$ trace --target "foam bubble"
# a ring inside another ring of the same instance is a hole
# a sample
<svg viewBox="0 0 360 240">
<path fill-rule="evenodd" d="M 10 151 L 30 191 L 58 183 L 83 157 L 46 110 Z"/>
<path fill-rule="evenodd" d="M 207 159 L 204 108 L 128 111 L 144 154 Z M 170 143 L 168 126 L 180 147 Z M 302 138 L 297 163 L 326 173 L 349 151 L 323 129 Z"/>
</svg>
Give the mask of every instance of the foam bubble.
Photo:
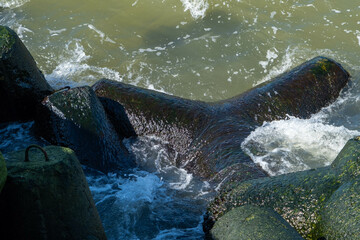
<svg viewBox="0 0 360 240">
<path fill-rule="evenodd" d="M 208 10 L 209 5 L 207 1 L 205 0 L 181 0 L 181 3 L 182 1 L 184 7 L 184 11 L 189 11 L 192 16 L 194 19 L 203 18 L 205 15 L 207 8 Z"/>
<path fill-rule="evenodd" d="M 309 169 L 329 165 L 334 159 L 349 139 L 360 134 L 360 132 L 348 129 L 342 126 L 335 126 L 324 123 L 319 118 L 303 119 L 299 119 L 294 117 L 290 117 L 286 120 L 273 121 L 269 123 L 265 123 L 254 131 L 246 138 L 242 144 L 243 150 L 252 158 L 254 162 L 258 164 L 271 175 L 276 175 Z"/>
<path fill-rule="evenodd" d="M 21 6 L 30 1 L 31 0 L 2 0 L 0 3 L 0 7 L 5 8 L 16 8 Z"/>
</svg>

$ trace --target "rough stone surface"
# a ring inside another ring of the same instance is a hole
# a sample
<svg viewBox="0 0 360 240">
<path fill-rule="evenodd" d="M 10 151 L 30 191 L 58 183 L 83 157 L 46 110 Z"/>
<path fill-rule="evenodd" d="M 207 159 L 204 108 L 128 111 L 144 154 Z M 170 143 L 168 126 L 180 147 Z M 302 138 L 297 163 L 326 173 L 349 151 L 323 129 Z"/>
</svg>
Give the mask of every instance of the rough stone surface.
<svg viewBox="0 0 360 240">
<path fill-rule="evenodd" d="M 47 95 L 53 91 L 53 90 L 46 81 L 43 75 L 37 67 L 35 62 L 31 55 L 15 32 L 8 27 L 0 26 L 0 110 L 0 122 L 4 122 L 13 121 L 33 119 L 35 115 L 36 105 Z"/>
<path fill-rule="evenodd" d="M 0 228 L 2 235 L 2 239 L 28 239 L 32 240 L 51 239 L 89 239 L 93 240 L 98 239 L 106 239 L 105 233 L 80 164 L 72 150 L 67 148 L 53 146 L 45 147 L 45 150 L 48 154 L 50 162 L 45 162 L 43 154 L 38 149 L 30 150 L 30 162 L 24 162 L 24 151 L 9 153 L 6 160 L 8 169 L 8 179 L 3 190 L 0 200 L 1 215 L 0 218 Z"/>
<path fill-rule="evenodd" d="M 268 176 L 260 168 L 254 164 L 241 148 L 242 141 L 258 126 L 267 121 L 286 118 L 288 114 L 302 118 L 308 117 L 337 98 L 341 89 L 345 86 L 349 78 L 349 74 L 337 63 L 330 59 L 322 57 L 317 57 L 282 75 L 270 82 L 257 87 L 235 97 L 227 100 L 211 103 L 189 100 L 104 79 L 95 84 L 93 88 L 98 96 L 104 99 L 109 99 L 117 102 L 125 108 L 127 115 L 137 135 L 153 134 L 168 142 L 179 154 L 177 165 L 182 167 L 202 178 L 214 182 L 244 180 Z M 240 171 L 230 171 L 235 168 Z"/>
<path fill-rule="evenodd" d="M 360 239 L 360 179 L 345 184 L 340 187 L 332 196 L 324 207 L 320 212 L 321 220 L 319 224 L 318 235 L 323 237 L 328 240 Z"/>
<path fill-rule="evenodd" d="M 40 135 L 53 144 L 69 147 L 75 151 L 81 163 L 88 166 L 105 172 L 117 169 L 127 169 L 135 166 L 134 160 L 120 140 L 106 115 L 104 108 L 91 88 L 86 86 L 58 92 L 46 97 L 38 111 L 38 115 L 35 124 L 36 130 Z"/>
<path fill-rule="evenodd" d="M 211 234 L 214 240 L 237 240 L 241 239 L 252 240 L 285 240 L 283 239 L 299 240 L 303 239 L 296 231 L 293 227 L 292 227 L 277 213 L 272 209 L 248 205 L 239 207 L 232 210 L 227 213 L 218 220 L 211 231 Z"/>
<path fill-rule="evenodd" d="M 1 192 L 3 187 L 6 181 L 7 177 L 7 170 L 6 166 L 5 161 L 2 154 L 1 153 L 0 151 L 0 194 Z"/>
<path fill-rule="evenodd" d="M 225 187 L 220 195 L 210 204 L 204 226 L 205 231 L 209 232 L 215 222 L 232 209 L 239 206 L 249 205 L 248 204 L 267 207 L 273 209 L 277 212 L 301 234 L 305 239 L 317 239 L 323 237 L 327 239 L 355 239 L 357 238 L 337 238 L 333 236 L 358 236 L 360 214 L 359 207 L 359 196 L 360 154 L 360 138 L 350 139 L 331 166 L 299 172 L 253 180 L 237 183 L 229 184 Z M 337 231 L 337 234 L 332 234 Z"/>
<path fill-rule="evenodd" d="M 100 97 L 99 99 L 103 106 L 106 112 L 109 119 L 112 123 L 120 139 L 126 138 L 135 137 L 137 136 L 135 131 L 129 120 L 125 111 L 124 107 L 117 102 L 113 100 L 106 98 L 102 98 Z"/>
</svg>

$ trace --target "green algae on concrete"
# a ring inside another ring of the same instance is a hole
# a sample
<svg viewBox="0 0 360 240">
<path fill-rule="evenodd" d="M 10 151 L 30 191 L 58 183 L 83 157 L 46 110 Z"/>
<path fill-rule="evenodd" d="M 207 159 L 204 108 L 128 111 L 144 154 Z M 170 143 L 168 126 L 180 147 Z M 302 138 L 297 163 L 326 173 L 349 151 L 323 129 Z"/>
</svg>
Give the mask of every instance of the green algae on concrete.
<svg viewBox="0 0 360 240">
<path fill-rule="evenodd" d="M 3 187 L 6 181 L 7 177 L 7 170 L 4 158 L 1 152 L 0 153 L 0 194 L 1 192 Z"/>
<path fill-rule="evenodd" d="M 15 32 L 11 29 L 4 26 L 0 26 L 0 110 L 0 122 L 4 122 L 35 119 L 36 107 L 45 96 L 53 91 L 53 90 L 47 82 L 42 73 L 38 68 L 35 61 L 23 43 Z"/>
<path fill-rule="evenodd" d="M 321 220 L 318 225 L 318 236 L 321 236 L 328 240 L 360 239 L 360 177 L 358 179 L 344 184 L 335 192 L 327 202 L 320 212 Z"/>
<path fill-rule="evenodd" d="M 0 47 L 1 45 L 0 52 L 0 56 L 4 55 L 3 54 L 8 52 L 15 43 L 15 39 L 12 32 L 9 28 L 0 26 Z"/>
<path fill-rule="evenodd" d="M 320 212 L 321 221 L 319 223 L 317 229 L 317 235 L 324 237 L 328 240 L 356 239 L 360 239 L 360 138 L 358 137 L 349 141 L 332 164 L 332 167 L 338 171 L 340 177 L 344 183 L 338 190 L 334 192 Z"/>
<path fill-rule="evenodd" d="M 272 177 L 252 180 L 239 183 L 231 183 L 224 187 L 223 191 L 210 205 L 205 223 L 205 229 L 211 229 L 211 225 L 233 208 L 249 204 L 259 206 L 269 207 L 276 211 L 306 239 L 315 239 L 326 236 L 331 238 L 331 233 L 343 227 L 346 234 L 354 236 L 360 228 L 358 219 L 360 219 L 359 207 L 359 186 L 358 184 L 360 168 L 360 138 L 350 139 L 331 166 Z M 338 212 L 342 212 L 336 223 L 331 220 Z"/>
<path fill-rule="evenodd" d="M 53 146 L 49 146 L 44 148 L 49 157 L 49 161 L 45 161 L 43 153 L 36 149 L 31 149 L 29 154 L 30 162 L 24 162 L 25 155 L 24 151 L 20 151 L 7 154 L 6 162 L 8 169 L 8 178 L 3 190 L 0 200 L 1 215 L 0 220 L 0 229 L 2 233 L 6 233 L 5 239 L 99 239 L 106 239 L 105 233 L 80 164 L 72 150 L 67 148 Z"/>
<path fill-rule="evenodd" d="M 296 230 L 292 227 L 276 212 L 273 209 L 249 205 L 245 205 L 233 209 L 220 218 L 215 224 L 211 231 L 212 238 L 216 240 L 237 240 L 241 239 L 252 240 L 281 240 L 285 239 L 298 240 L 304 239 L 296 232 Z"/>
</svg>

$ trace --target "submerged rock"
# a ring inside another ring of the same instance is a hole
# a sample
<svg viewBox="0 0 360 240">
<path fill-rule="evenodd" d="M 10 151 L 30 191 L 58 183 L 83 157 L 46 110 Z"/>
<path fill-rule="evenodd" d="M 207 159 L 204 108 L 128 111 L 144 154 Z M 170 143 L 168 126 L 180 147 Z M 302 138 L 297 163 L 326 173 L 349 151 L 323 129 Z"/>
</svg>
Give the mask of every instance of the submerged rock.
<svg viewBox="0 0 360 240">
<path fill-rule="evenodd" d="M 13 121 L 33 119 L 35 116 L 36 110 L 36 106 L 46 95 L 50 94 L 53 90 L 46 81 L 42 73 L 37 67 L 33 58 L 15 32 L 8 27 L 0 26 L 0 110 L 0 122 L 4 122 Z"/>
<path fill-rule="evenodd" d="M 57 92 L 47 97 L 42 101 L 42 105 L 39 109 L 37 118 L 35 122 L 36 131 L 44 138 L 51 143 L 54 144 L 68 147 L 74 150 L 78 156 L 81 163 L 91 167 L 105 172 L 120 168 L 127 169 L 135 166 L 134 160 L 120 140 L 108 118 L 102 105 L 90 87 L 81 87 L 63 91 Z"/>
<path fill-rule="evenodd" d="M 7 170 L 6 166 L 5 161 L 2 154 L 1 153 L 0 151 L 0 195 L 2 190 L 2 189 L 6 181 L 7 177 Z"/>
<path fill-rule="evenodd" d="M 72 150 L 67 148 L 53 146 L 44 147 L 48 155 L 49 160 L 45 161 L 43 153 L 36 149 L 30 150 L 29 158 L 29 162 L 24 162 L 25 156 L 25 152 L 21 151 L 9 153 L 6 160 L 8 171 L 8 178 L 0 198 L 0 207 L 1 211 L 0 222 L 0 228 L 2 235 L 2 239 L 32 239 L 36 240 L 47 239 L 71 239 L 75 240 L 80 239 L 106 239 L 105 233 L 80 164 Z"/>
<path fill-rule="evenodd" d="M 164 140 L 180 154 L 176 165 L 184 168 L 198 176 L 214 182 L 235 181 L 268 176 L 262 169 L 254 164 L 241 148 L 241 143 L 254 129 L 265 121 L 286 118 L 288 114 L 302 118 L 308 117 L 337 98 L 341 89 L 345 86 L 349 78 L 349 74 L 337 63 L 330 59 L 322 57 L 317 57 L 282 75 L 270 82 L 257 87 L 230 99 L 213 103 L 189 100 L 153 91 L 140 88 L 114 81 L 103 79 L 96 83 L 93 88 L 99 97 L 117 102 L 125 108 L 128 118 L 137 135 L 156 135 Z M 113 123 L 117 125 L 122 123 Z"/>
<path fill-rule="evenodd" d="M 225 214 L 223 217 L 218 220 L 211 231 L 211 235 L 214 240 L 237 240 L 241 239 L 254 240 L 275 240 L 284 239 L 299 240 L 303 239 L 296 231 L 293 227 L 292 227 L 276 212 L 273 209 L 249 205 L 245 205 L 234 209 Z"/>
<path fill-rule="evenodd" d="M 348 142 L 331 166 L 301 172 L 291 173 L 274 177 L 270 177 L 237 183 L 229 184 L 215 200 L 210 205 L 204 227 L 209 232 L 215 222 L 218 221 L 228 212 L 237 207 L 251 205 L 265 207 L 273 209 L 278 213 L 306 239 L 317 239 L 323 237 L 327 239 L 355 239 L 359 236 L 360 228 L 359 220 L 360 218 L 359 204 L 360 158 L 360 138 L 356 138 L 348 141 Z"/>
</svg>

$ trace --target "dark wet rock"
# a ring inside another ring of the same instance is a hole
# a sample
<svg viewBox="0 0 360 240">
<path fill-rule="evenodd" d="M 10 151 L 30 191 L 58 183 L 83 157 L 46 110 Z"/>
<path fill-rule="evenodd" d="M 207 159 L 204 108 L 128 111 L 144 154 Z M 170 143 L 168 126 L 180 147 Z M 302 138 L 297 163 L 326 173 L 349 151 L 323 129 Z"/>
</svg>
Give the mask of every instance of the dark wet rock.
<svg viewBox="0 0 360 240">
<path fill-rule="evenodd" d="M 360 179 L 360 138 L 356 138 L 349 141 L 340 153 L 331 166 L 299 172 L 276 176 L 229 184 L 225 187 L 216 199 L 210 204 L 204 225 L 204 227 L 208 232 L 212 228 L 213 224 L 228 212 L 237 207 L 248 205 L 253 205 L 265 207 L 273 209 L 278 213 L 306 239 L 317 239 L 321 237 L 328 239 L 344 239 L 331 236 L 333 232 L 342 229 L 342 233 L 351 236 L 357 236 L 360 228 L 359 222 L 360 216 L 359 205 L 359 187 L 358 183 Z M 340 231 L 339 233 L 333 236 L 340 236 Z"/>
<path fill-rule="evenodd" d="M 276 212 L 273 209 L 249 205 L 244 205 L 228 212 L 217 221 L 211 231 L 211 235 L 214 240 L 237 240 L 241 239 L 254 240 L 279 240 L 284 239 L 299 240 L 303 239 L 296 231 L 293 227 L 292 227 Z"/>
<path fill-rule="evenodd" d="M 7 177 L 7 170 L 6 166 L 5 161 L 2 154 L 1 153 L 0 151 L 0 194 L 1 192 L 3 187 L 6 181 Z"/>
<path fill-rule="evenodd" d="M 117 169 L 127 169 L 135 166 L 134 160 L 120 140 L 108 118 L 102 105 L 97 97 L 91 88 L 86 86 L 63 91 L 57 92 L 47 97 L 43 100 L 42 105 L 39 109 L 35 125 L 37 133 L 52 144 L 69 147 L 75 151 L 81 163 L 91 167 L 105 172 Z"/>
<path fill-rule="evenodd" d="M 302 118 L 308 117 L 330 103 L 338 97 L 340 91 L 346 84 L 350 75 L 337 63 L 330 59 L 322 57 L 317 57 L 280 76 L 269 82 L 230 99 L 213 103 L 189 100 L 153 91 L 140 88 L 114 81 L 103 79 L 96 83 L 93 88 L 99 97 L 115 101 L 122 105 L 125 109 L 128 117 L 137 135 L 156 135 L 164 140 L 180 154 L 176 165 L 184 168 L 202 178 L 216 182 L 244 180 L 268 176 L 264 171 L 253 163 L 249 156 L 245 154 L 241 148 L 241 143 L 254 129 L 265 121 L 283 119 L 290 115 Z M 233 167 L 240 171 L 232 171 Z"/>
<path fill-rule="evenodd" d="M 118 135 L 121 139 L 125 138 L 136 137 L 137 135 L 130 122 L 125 111 L 124 107 L 117 102 L 113 100 L 107 98 L 99 98 L 105 110 L 110 121 L 112 122 L 115 129 Z"/>
<path fill-rule="evenodd" d="M 0 116 L 0 122 L 4 122 L 13 121 L 33 119 L 35 115 L 36 105 L 47 95 L 53 91 L 53 90 L 46 81 L 42 73 L 37 67 L 35 62 L 31 55 L 15 32 L 8 27 L 0 26 L 0 107 L 1 111 Z"/>
<path fill-rule="evenodd" d="M 71 149 L 54 146 L 49 146 L 45 148 L 50 161 L 45 161 L 43 153 L 36 149 L 31 149 L 29 154 L 30 162 L 24 162 L 24 150 L 7 154 L 6 162 L 8 169 L 8 178 L 0 198 L 0 208 L 1 212 L 0 221 L 0 229 L 2 233 L 1 239 L 27 239 L 31 240 L 54 239 L 74 240 L 81 239 L 106 239 L 105 233 L 103 228 L 86 180 L 80 164 L 74 153 Z"/>
</svg>

